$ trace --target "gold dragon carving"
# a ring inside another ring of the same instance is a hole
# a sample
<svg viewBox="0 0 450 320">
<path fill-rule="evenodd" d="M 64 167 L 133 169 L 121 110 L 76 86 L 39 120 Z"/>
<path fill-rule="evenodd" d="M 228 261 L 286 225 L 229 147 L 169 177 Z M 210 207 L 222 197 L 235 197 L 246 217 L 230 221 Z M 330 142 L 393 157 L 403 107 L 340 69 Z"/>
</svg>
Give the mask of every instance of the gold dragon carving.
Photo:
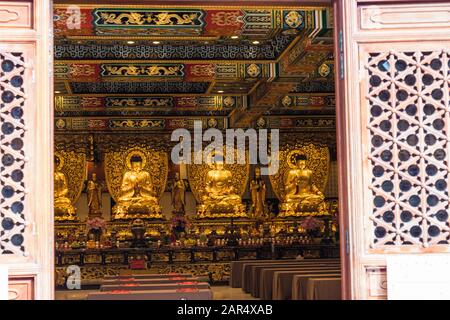
<svg viewBox="0 0 450 320">
<path fill-rule="evenodd" d="M 141 13 L 137 12 L 121 13 L 120 14 L 114 13 L 108 13 L 104 12 L 99 15 L 103 20 L 103 24 L 124 25 L 142 25 L 146 24 L 163 25 L 194 25 L 199 15 L 198 13 L 184 13 L 184 14 L 164 12 L 158 13 Z"/>
<path fill-rule="evenodd" d="M 153 65 L 147 66 L 138 66 L 134 65 L 124 66 L 115 66 L 105 65 L 105 71 L 107 72 L 106 76 L 143 76 L 141 75 L 148 76 L 182 76 L 182 65 L 166 66 Z"/>
</svg>

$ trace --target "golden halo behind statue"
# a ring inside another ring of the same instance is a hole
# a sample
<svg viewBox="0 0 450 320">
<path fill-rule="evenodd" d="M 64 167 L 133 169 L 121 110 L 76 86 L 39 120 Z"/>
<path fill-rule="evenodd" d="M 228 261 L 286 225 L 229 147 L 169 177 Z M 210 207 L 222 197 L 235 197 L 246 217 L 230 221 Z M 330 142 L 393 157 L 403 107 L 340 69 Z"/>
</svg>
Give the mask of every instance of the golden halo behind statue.
<svg viewBox="0 0 450 320">
<path fill-rule="evenodd" d="M 67 196 L 73 204 L 77 201 L 80 196 L 84 186 L 85 176 L 86 159 L 86 155 L 83 153 L 72 151 L 59 150 L 54 152 L 54 157 L 57 157 L 59 160 L 59 164 L 54 170 L 64 174 L 67 180 L 69 192 Z"/>
<path fill-rule="evenodd" d="M 297 159 L 299 156 L 303 156 L 306 158 L 305 160 L 307 163 L 309 159 L 308 157 L 305 153 L 300 150 L 296 149 L 289 151 L 286 157 L 286 161 L 288 166 L 293 169 L 297 168 Z"/>
<path fill-rule="evenodd" d="M 136 155 L 140 157 L 142 161 L 142 165 L 143 169 L 145 167 L 147 162 L 147 158 L 144 152 L 140 150 L 134 149 L 133 149 L 129 151 L 126 157 L 125 163 L 126 163 L 127 168 L 131 170 L 132 169 L 131 164 L 131 158 Z"/>
</svg>

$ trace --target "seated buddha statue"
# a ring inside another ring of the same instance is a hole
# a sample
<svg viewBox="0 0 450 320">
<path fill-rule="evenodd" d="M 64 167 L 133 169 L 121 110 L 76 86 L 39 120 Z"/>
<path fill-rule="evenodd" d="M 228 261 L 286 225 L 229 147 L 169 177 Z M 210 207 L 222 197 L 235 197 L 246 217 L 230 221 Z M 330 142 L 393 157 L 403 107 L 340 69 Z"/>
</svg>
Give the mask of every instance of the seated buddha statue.
<svg viewBox="0 0 450 320">
<path fill-rule="evenodd" d="M 55 156 L 54 161 L 55 165 L 54 180 L 54 203 L 55 217 L 55 221 L 71 221 L 76 220 L 76 211 L 71 201 L 67 196 L 69 192 L 68 186 L 67 179 L 64 173 L 60 171 L 60 161 L 59 157 Z"/>
<path fill-rule="evenodd" d="M 223 162 L 217 161 L 213 163 L 213 168 L 209 170 L 205 178 L 206 186 L 202 198 L 202 204 L 200 207 L 200 216 L 205 214 L 218 217 L 234 217 L 245 216 L 244 210 L 245 208 L 241 201 L 241 197 L 237 195 L 232 184 L 232 172 L 224 168 Z"/>
<path fill-rule="evenodd" d="M 156 218 L 162 218 L 161 209 L 158 203 L 150 174 L 143 169 L 142 158 L 138 155 L 133 155 L 130 160 L 130 170 L 125 172 L 123 176 L 117 203 L 113 208 L 113 213 L 114 219 Z"/>
<path fill-rule="evenodd" d="M 312 179 L 313 172 L 306 168 L 306 161 L 307 159 L 305 155 L 298 155 L 295 161 L 295 167 L 285 173 L 284 182 L 284 190 L 283 201 L 281 205 L 281 210 L 282 214 L 288 212 L 294 212 L 294 215 L 306 215 L 314 213 L 319 214 L 327 209 L 324 200 L 325 198 L 321 191 L 313 184 Z"/>
</svg>

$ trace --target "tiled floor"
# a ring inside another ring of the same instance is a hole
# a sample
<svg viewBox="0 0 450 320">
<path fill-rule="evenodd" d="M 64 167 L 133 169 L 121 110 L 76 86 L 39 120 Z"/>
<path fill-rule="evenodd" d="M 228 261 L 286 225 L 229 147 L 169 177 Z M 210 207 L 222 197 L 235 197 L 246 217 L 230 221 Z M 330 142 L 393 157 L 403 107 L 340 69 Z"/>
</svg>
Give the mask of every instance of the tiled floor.
<svg viewBox="0 0 450 320">
<path fill-rule="evenodd" d="M 248 294 L 244 293 L 241 288 L 233 288 L 226 286 L 212 286 L 213 295 L 215 300 L 256 300 Z M 55 293 L 55 300 L 84 300 L 90 292 L 99 291 L 94 289 L 92 290 L 57 290 Z"/>
</svg>

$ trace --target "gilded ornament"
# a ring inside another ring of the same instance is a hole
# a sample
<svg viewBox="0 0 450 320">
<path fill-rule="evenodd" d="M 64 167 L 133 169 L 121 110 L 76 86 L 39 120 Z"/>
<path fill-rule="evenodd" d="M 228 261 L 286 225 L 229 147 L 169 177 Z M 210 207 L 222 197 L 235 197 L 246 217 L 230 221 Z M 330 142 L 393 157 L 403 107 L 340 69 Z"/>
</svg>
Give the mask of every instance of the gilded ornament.
<svg viewBox="0 0 450 320">
<path fill-rule="evenodd" d="M 86 77 L 90 76 L 95 75 L 96 72 L 95 65 L 87 64 L 74 64 L 70 65 L 70 73 L 71 77 Z"/>
<path fill-rule="evenodd" d="M 324 63 L 322 64 L 321 64 L 318 70 L 319 75 L 322 77 L 326 77 L 330 74 L 331 70 L 328 64 Z"/>
<path fill-rule="evenodd" d="M 238 26 L 242 23 L 241 20 L 241 12 L 239 11 L 219 11 L 221 12 L 213 13 L 211 17 L 212 21 L 212 23 L 218 26 L 224 27 L 227 26 Z"/>
<path fill-rule="evenodd" d="M 208 127 L 212 128 L 216 128 L 218 124 L 217 120 L 215 118 L 211 118 L 209 119 L 208 119 L 207 123 Z"/>
<path fill-rule="evenodd" d="M 223 98 L 223 103 L 225 107 L 233 107 L 235 104 L 235 100 L 234 98 L 230 96 L 227 96 Z"/>
<path fill-rule="evenodd" d="M 104 21 L 96 21 L 97 25 L 135 26 L 164 26 L 169 25 L 174 26 L 197 25 L 200 21 L 197 19 L 200 17 L 200 13 L 196 12 L 183 12 L 151 11 L 135 12 L 131 11 L 119 13 L 119 10 L 115 10 L 111 12 L 101 12 L 97 10 L 96 13 Z"/>
<path fill-rule="evenodd" d="M 257 119 L 256 123 L 258 128 L 264 128 L 266 125 L 266 120 L 262 117 L 261 117 Z"/>
<path fill-rule="evenodd" d="M 201 65 L 193 65 L 190 70 L 190 72 L 194 75 L 198 77 L 213 77 L 215 74 L 215 66 L 212 64 L 205 64 Z"/>
<path fill-rule="evenodd" d="M 251 64 L 247 66 L 247 73 L 249 76 L 254 78 L 259 76 L 261 72 L 261 67 L 256 64 Z"/>
<path fill-rule="evenodd" d="M 57 119 L 55 123 L 56 128 L 60 130 L 64 129 L 66 127 L 66 123 L 64 119 Z"/>
<path fill-rule="evenodd" d="M 289 96 L 287 95 L 283 97 L 282 102 L 282 103 L 284 107 L 288 107 L 291 106 L 292 102 L 292 98 Z"/>
<path fill-rule="evenodd" d="M 285 23 L 291 28 L 298 28 L 303 22 L 303 18 L 301 14 L 299 12 L 295 11 L 291 11 L 285 15 Z"/>
<path fill-rule="evenodd" d="M 102 64 L 102 76 L 129 76 L 133 77 L 140 76 L 153 76 L 157 77 L 178 76 L 183 76 L 183 65 L 179 64 L 169 65 L 145 64 L 133 65 L 128 65 L 126 66 L 114 64 Z"/>
</svg>

